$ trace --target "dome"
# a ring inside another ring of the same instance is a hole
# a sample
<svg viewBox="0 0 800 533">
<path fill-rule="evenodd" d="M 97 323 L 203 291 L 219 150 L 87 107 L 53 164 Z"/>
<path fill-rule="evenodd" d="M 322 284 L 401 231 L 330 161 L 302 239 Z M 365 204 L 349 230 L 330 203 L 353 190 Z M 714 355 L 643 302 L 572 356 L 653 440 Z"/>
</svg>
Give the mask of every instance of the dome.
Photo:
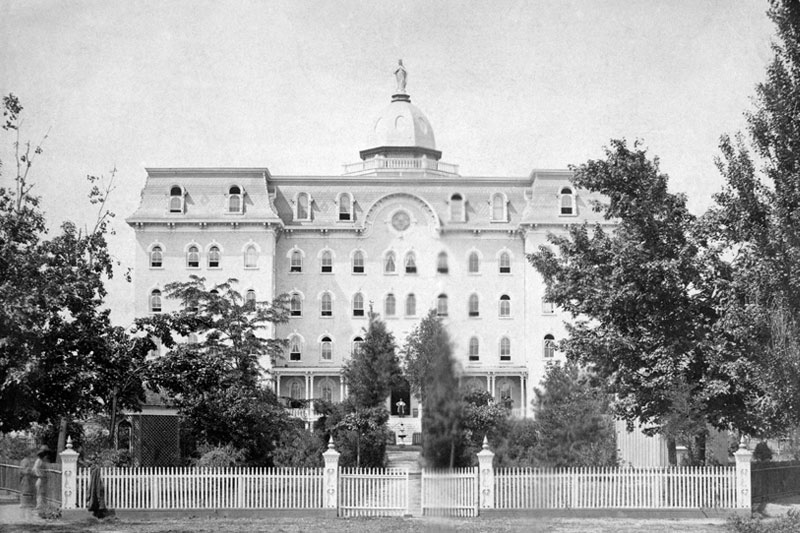
<svg viewBox="0 0 800 533">
<path fill-rule="evenodd" d="M 422 112 L 410 102 L 410 98 L 404 94 L 395 94 L 390 104 L 381 112 L 373 123 L 369 138 L 369 146 L 373 149 L 385 147 L 415 147 L 435 151 L 435 140 L 432 128 L 428 120 Z"/>
</svg>

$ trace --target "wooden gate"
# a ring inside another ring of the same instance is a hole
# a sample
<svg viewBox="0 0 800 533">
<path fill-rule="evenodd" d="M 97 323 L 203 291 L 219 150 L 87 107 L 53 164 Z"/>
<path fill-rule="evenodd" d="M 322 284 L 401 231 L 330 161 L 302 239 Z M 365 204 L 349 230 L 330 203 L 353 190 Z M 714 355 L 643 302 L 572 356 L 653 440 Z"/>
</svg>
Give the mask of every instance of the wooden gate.
<svg viewBox="0 0 800 533">
<path fill-rule="evenodd" d="M 345 517 L 368 516 L 403 516 L 409 513 L 409 473 L 407 469 L 347 468 L 341 468 L 339 476 L 340 489 L 339 494 L 339 516 Z"/>
<path fill-rule="evenodd" d="M 471 467 L 467 468 L 447 469 L 422 469 L 422 496 L 421 500 L 423 516 L 429 516 L 474 517 L 478 515 L 478 504 L 479 500 L 478 487 L 478 467 Z"/>
</svg>

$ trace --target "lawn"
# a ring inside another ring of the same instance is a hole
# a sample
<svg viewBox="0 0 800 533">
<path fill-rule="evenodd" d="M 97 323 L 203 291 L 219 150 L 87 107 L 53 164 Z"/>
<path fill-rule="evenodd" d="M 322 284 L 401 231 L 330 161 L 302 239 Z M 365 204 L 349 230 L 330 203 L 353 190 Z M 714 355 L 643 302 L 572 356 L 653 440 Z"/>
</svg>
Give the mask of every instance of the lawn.
<svg viewBox="0 0 800 533">
<path fill-rule="evenodd" d="M 505 532 L 509 531 L 574 533 L 597 532 L 603 533 L 630 532 L 687 532 L 700 533 L 725 531 L 724 519 L 663 520 L 625 519 L 607 518 L 598 519 L 548 518 L 543 519 L 482 517 L 471 519 L 417 518 L 336 519 L 332 518 L 308 517 L 304 518 L 236 519 L 196 518 L 154 521 L 116 520 L 98 521 L 90 518 L 77 522 L 42 522 L 31 524 L 0 525 L 0 531 L 71 533 L 89 532 L 108 533 L 232 533 L 280 532 L 291 533 L 321 531 L 328 533 L 417 532 L 421 531 L 440 532 Z"/>
</svg>

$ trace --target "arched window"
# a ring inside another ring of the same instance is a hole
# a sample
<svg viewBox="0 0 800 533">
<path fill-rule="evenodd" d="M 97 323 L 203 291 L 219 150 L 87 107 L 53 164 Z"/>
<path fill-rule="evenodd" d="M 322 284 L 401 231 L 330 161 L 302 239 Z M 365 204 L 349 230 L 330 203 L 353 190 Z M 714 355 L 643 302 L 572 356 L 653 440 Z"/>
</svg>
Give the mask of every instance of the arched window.
<svg viewBox="0 0 800 533">
<path fill-rule="evenodd" d="M 448 299 L 446 294 L 440 294 L 437 298 L 437 316 L 444 317 L 448 316 Z"/>
<path fill-rule="evenodd" d="M 459 222 L 464 221 L 464 203 L 463 198 L 460 194 L 456 193 L 451 196 L 450 201 L 450 217 L 451 221 L 455 221 Z"/>
<path fill-rule="evenodd" d="M 163 264 L 163 254 L 161 246 L 153 246 L 150 252 L 150 268 L 161 268 Z"/>
<path fill-rule="evenodd" d="M 240 187 L 236 186 L 231 186 L 229 190 L 229 197 L 228 208 L 230 213 L 241 213 L 243 210 L 243 204 L 241 191 Z"/>
<path fill-rule="evenodd" d="M 448 257 L 446 252 L 439 252 L 437 259 L 437 272 L 446 274 L 449 270 L 448 265 Z"/>
<path fill-rule="evenodd" d="M 413 252 L 407 252 L 405 259 L 405 273 L 410 274 L 417 274 L 417 268 L 416 264 L 415 255 Z"/>
<path fill-rule="evenodd" d="M 384 272 L 387 274 L 392 274 L 396 272 L 396 262 L 395 253 L 390 251 L 385 255 L 384 262 Z"/>
<path fill-rule="evenodd" d="M 506 200 L 503 194 L 497 193 L 492 196 L 492 221 L 507 221 L 506 204 Z"/>
<path fill-rule="evenodd" d="M 555 310 L 555 308 L 554 304 L 543 299 L 542 300 L 542 310 L 543 314 L 554 314 Z"/>
<path fill-rule="evenodd" d="M 192 268 L 199 268 L 199 263 L 200 257 L 199 248 L 193 245 L 188 248 L 187 255 L 187 267 Z"/>
<path fill-rule="evenodd" d="M 331 338 L 326 336 L 321 339 L 321 360 L 332 360 L 332 343 Z"/>
<path fill-rule="evenodd" d="M 499 273 L 503 274 L 507 274 L 511 273 L 511 264 L 510 255 L 506 252 L 502 252 L 499 257 Z"/>
<path fill-rule="evenodd" d="M 162 302 L 161 291 L 157 289 L 151 290 L 150 299 L 150 312 L 157 313 L 162 311 Z"/>
<path fill-rule="evenodd" d="M 208 258 L 208 268 L 219 268 L 220 264 L 221 256 L 219 247 L 213 246 L 209 249 Z"/>
<path fill-rule="evenodd" d="M 339 220 L 344 221 L 348 221 L 352 220 L 352 203 L 351 198 L 349 194 L 344 193 L 339 196 Z"/>
<path fill-rule="evenodd" d="M 471 337 L 469 343 L 469 361 L 479 361 L 479 341 L 477 337 Z"/>
<path fill-rule="evenodd" d="M 566 187 L 561 190 L 560 207 L 560 214 L 565 215 L 571 215 L 575 214 L 574 196 L 573 191 L 569 188 Z"/>
<path fill-rule="evenodd" d="M 333 269 L 332 262 L 332 256 L 331 252 L 327 250 L 323 252 L 321 259 L 321 273 L 331 273 Z"/>
<path fill-rule="evenodd" d="M 385 316 L 389 317 L 391 316 L 395 316 L 396 312 L 396 301 L 395 297 L 391 292 L 386 296 L 385 303 Z"/>
<path fill-rule="evenodd" d="M 468 317 L 479 317 L 479 298 L 477 294 L 471 294 L 469 298 L 468 309 Z"/>
<path fill-rule="evenodd" d="M 330 293 L 324 292 L 321 297 L 321 316 L 328 317 L 332 316 L 332 298 Z"/>
<path fill-rule="evenodd" d="M 302 316 L 302 300 L 300 295 L 296 293 L 293 293 L 290 298 L 290 316 Z"/>
<path fill-rule="evenodd" d="M 550 334 L 547 334 L 544 338 L 544 351 L 543 355 L 545 359 L 554 358 L 556 346 L 554 337 Z"/>
<path fill-rule="evenodd" d="M 416 299 L 415 294 L 411 293 L 407 295 L 405 303 L 405 316 L 416 316 Z"/>
<path fill-rule="evenodd" d="M 469 254 L 468 259 L 468 272 L 474 274 L 479 273 L 480 263 L 478 253 L 473 251 Z"/>
<path fill-rule="evenodd" d="M 298 220 L 310 220 L 310 199 L 308 193 L 299 193 L 297 197 L 297 202 L 296 207 Z"/>
<path fill-rule="evenodd" d="M 302 344 L 298 336 L 293 336 L 290 340 L 289 346 L 290 356 L 290 361 L 297 361 L 301 360 L 302 350 Z"/>
<path fill-rule="evenodd" d="M 511 348 L 510 339 L 507 337 L 502 337 L 500 341 L 500 361 L 511 361 Z"/>
<path fill-rule="evenodd" d="M 354 317 L 362 317 L 365 315 L 364 302 L 364 296 L 360 293 L 356 293 L 353 298 L 353 305 L 352 309 Z"/>
<path fill-rule="evenodd" d="M 290 395 L 292 399 L 297 400 L 301 398 L 301 385 L 299 381 L 294 381 L 291 383 L 290 390 Z"/>
<path fill-rule="evenodd" d="M 322 384 L 321 389 L 321 393 L 323 401 L 332 402 L 332 387 L 330 383 L 326 381 Z"/>
<path fill-rule="evenodd" d="M 298 273 L 302 272 L 302 253 L 298 250 L 294 250 L 291 255 L 290 266 L 290 273 Z"/>
<path fill-rule="evenodd" d="M 353 339 L 352 354 L 354 355 L 361 347 L 364 342 L 364 341 L 363 337 L 358 336 Z"/>
<path fill-rule="evenodd" d="M 179 186 L 173 186 L 170 191 L 169 211 L 172 213 L 184 213 L 184 194 L 182 188 Z"/>
<path fill-rule="evenodd" d="M 511 317 L 511 300 L 509 295 L 505 295 L 501 295 L 499 302 L 499 317 Z"/>
<path fill-rule="evenodd" d="M 256 247 L 254 245 L 250 245 L 245 249 L 244 260 L 244 264 L 245 268 L 257 268 L 258 254 Z"/>
<path fill-rule="evenodd" d="M 362 251 L 357 251 L 353 253 L 352 260 L 352 273 L 357 274 L 364 273 L 365 269 L 364 260 L 364 255 Z"/>
<path fill-rule="evenodd" d="M 255 311 L 256 305 L 256 295 L 254 290 L 251 289 L 246 292 L 245 301 L 245 306 L 247 310 L 251 311 Z"/>
</svg>

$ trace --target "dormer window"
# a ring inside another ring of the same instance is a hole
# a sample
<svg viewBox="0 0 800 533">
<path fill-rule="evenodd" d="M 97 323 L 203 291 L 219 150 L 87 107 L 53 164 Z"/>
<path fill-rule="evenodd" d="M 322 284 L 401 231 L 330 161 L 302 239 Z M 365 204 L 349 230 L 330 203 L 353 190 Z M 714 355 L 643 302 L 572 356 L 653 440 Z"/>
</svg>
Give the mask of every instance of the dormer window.
<svg viewBox="0 0 800 533">
<path fill-rule="evenodd" d="M 173 186 L 170 191 L 169 210 L 170 213 L 184 213 L 184 193 L 182 187 L 178 186 Z"/>
<path fill-rule="evenodd" d="M 310 206 L 311 202 L 310 197 L 307 193 L 299 193 L 297 197 L 296 206 L 296 220 L 302 220 L 307 221 L 311 219 L 310 213 L 311 215 Z"/>
<path fill-rule="evenodd" d="M 561 190 L 560 197 L 560 215 L 572 215 L 576 214 L 575 205 L 575 198 L 572 189 L 566 187 Z"/>
<path fill-rule="evenodd" d="M 228 213 L 243 213 L 243 201 L 241 189 L 240 187 L 235 185 L 230 187 L 229 191 L 228 206 Z"/>
<path fill-rule="evenodd" d="M 456 193 L 451 196 L 450 201 L 450 217 L 451 221 L 458 222 L 464 222 L 464 202 L 463 198 L 460 194 Z"/>
<path fill-rule="evenodd" d="M 492 196 L 491 203 L 491 220 L 494 222 L 507 222 L 507 203 L 505 195 L 501 193 L 497 193 Z"/>
<path fill-rule="evenodd" d="M 209 249 L 208 256 L 208 268 L 220 268 L 221 255 L 219 247 L 213 246 Z"/>
<path fill-rule="evenodd" d="M 417 274 L 417 269 L 414 252 L 409 252 L 405 258 L 405 274 Z"/>
<path fill-rule="evenodd" d="M 347 193 L 342 193 L 339 198 L 339 221 L 349 221 L 353 220 L 352 211 L 352 200 L 351 196 Z"/>
</svg>

